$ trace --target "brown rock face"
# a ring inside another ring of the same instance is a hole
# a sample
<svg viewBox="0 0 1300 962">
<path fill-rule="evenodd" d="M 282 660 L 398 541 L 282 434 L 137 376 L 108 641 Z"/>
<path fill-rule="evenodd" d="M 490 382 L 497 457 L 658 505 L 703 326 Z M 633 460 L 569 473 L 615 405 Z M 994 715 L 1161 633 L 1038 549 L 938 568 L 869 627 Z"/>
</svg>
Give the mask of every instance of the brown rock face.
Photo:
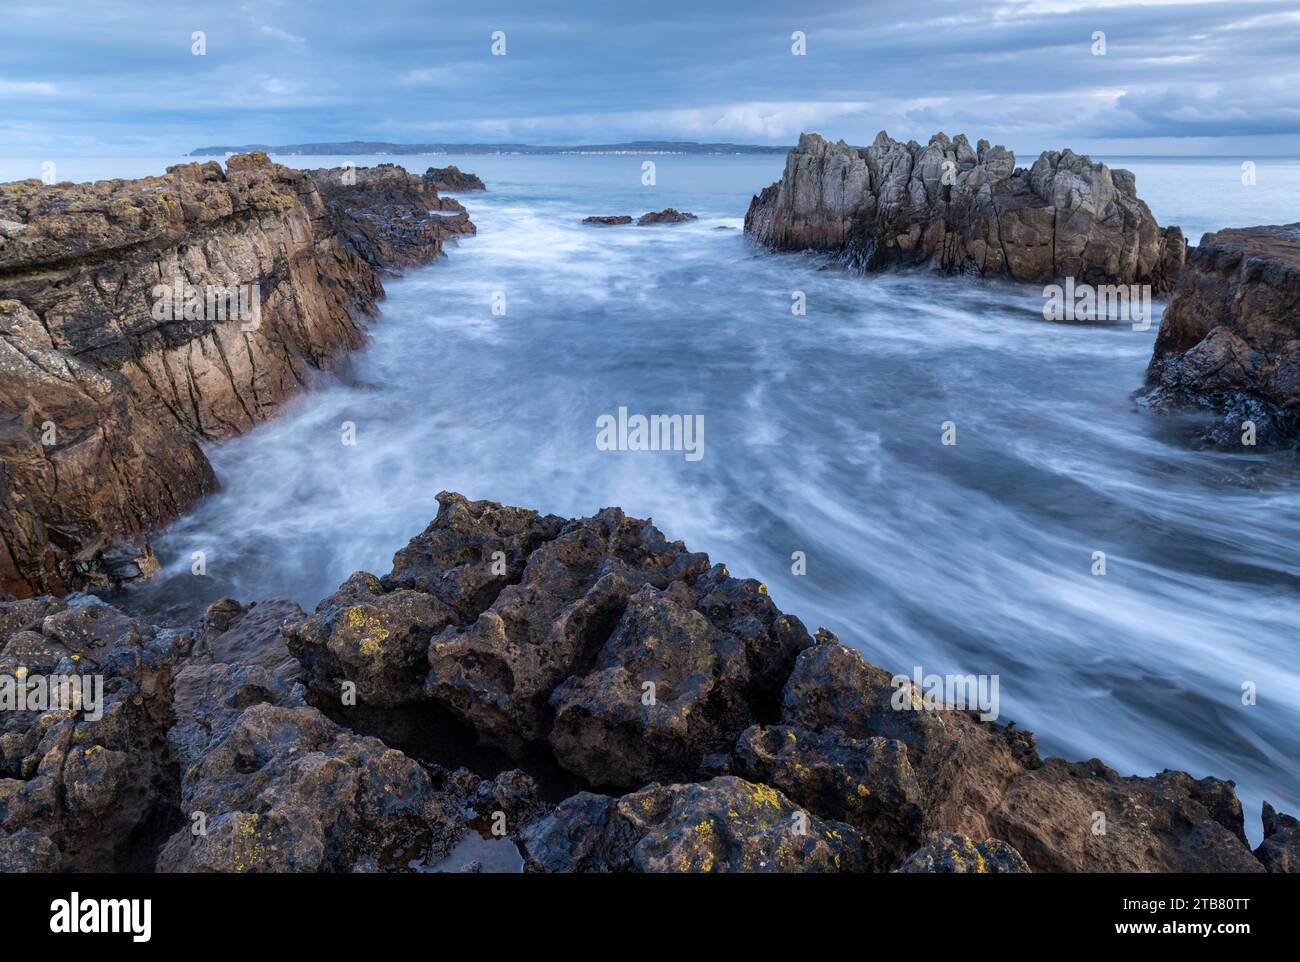
<svg viewBox="0 0 1300 962">
<path fill-rule="evenodd" d="M 455 165 L 450 165 L 444 168 L 429 167 L 424 176 L 425 181 L 435 190 L 450 192 L 454 192 L 478 190 L 486 190 L 484 182 L 475 174 L 463 172 Z"/>
<path fill-rule="evenodd" d="M 1031 169 L 1016 168 L 1013 153 L 983 140 L 973 149 L 965 137 L 936 134 L 926 146 L 898 143 L 882 131 L 869 148 L 856 148 L 806 133 L 788 156 L 783 178 L 754 197 L 745 220 L 746 233 L 772 250 L 819 250 L 836 253 L 857 269 L 872 271 L 896 265 L 925 265 L 941 270 L 1043 283 L 1065 277 L 1096 284 L 1150 284 L 1157 293 L 1171 288 L 1181 269 L 1187 249 L 1179 228 L 1161 229 L 1136 193 L 1133 175 L 1068 151 L 1042 153 Z"/>
<path fill-rule="evenodd" d="M 1300 437 L 1300 223 L 1224 230 L 1206 235 L 1195 249 L 1163 315 L 1148 374 L 1148 401 L 1160 407 L 1195 405 L 1218 412 L 1221 421 L 1208 432 L 1208 439 L 1233 446 L 1241 443 L 1245 420 L 1254 423 L 1258 442 L 1287 443 Z"/>
<path fill-rule="evenodd" d="M 224 172 L 217 162 L 177 165 L 160 177 L 50 186 L 32 180 L 0 185 L 0 512 L 0 588 L 20 597 L 137 576 L 153 563 L 144 537 L 214 488 L 215 478 L 197 442 L 237 434 L 270 417 L 342 354 L 364 343 L 362 324 L 384 292 L 377 271 L 420 264 L 439 255 L 446 240 L 474 230 L 461 205 L 396 167 L 353 170 L 346 184 L 338 171 L 315 175 L 274 165 L 262 153 L 231 157 Z"/>
<path fill-rule="evenodd" d="M 1151 778 L 1121 776 L 1096 761 L 1075 764 L 1039 757 L 1031 733 L 925 700 L 911 682 L 870 663 L 823 628 L 812 639 L 797 620 L 780 612 L 759 582 L 731 578 L 726 569 L 613 507 L 573 521 L 442 492 L 438 518 L 397 555 L 390 575 L 355 574 L 311 616 L 288 622 L 285 637 L 315 696 L 331 701 L 350 688 L 359 707 L 449 712 L 484 743 L 524 760 L 545 753 L 589 785 L 617 791 L 574 795 L 522 835 L 529 868 L 539 871 L 889 871 L 907 863 L 910 871 L 1263 871 L 1262 860 L 1247 849 L 1240 806 L 1231 783 L 1169 771 Z M 1269 864 L 1290 865 L 1291 827 L 1276 816 Z"/>
</svg>

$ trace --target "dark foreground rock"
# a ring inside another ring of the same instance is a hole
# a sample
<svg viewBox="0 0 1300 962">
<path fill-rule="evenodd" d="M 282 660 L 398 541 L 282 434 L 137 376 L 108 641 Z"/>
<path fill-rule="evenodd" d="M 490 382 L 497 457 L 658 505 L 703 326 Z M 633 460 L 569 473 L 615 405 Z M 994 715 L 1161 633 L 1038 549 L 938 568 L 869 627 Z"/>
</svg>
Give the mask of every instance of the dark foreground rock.
<svg viewBox="0 0 1300 962">
<path fill-rule="evenodd" d="M 153 568 L 148 533 L 175 518 L 214 487 L 216 478 L 198 443 L 240 433 L 278 413 L 282 405 L 364 340 L 363 325 L 383 295 L 379 273 L 439 257 L 445 241 L 474 230 L 460 205 L 397 167 L 301 172 L 274 164 L 262 153 L 230 157 L 225 169 L 215 162 L 176 165 L 160 177 L 49 185 L 35 179 L 0 185 L 0 589 L 22 597 L 129 580 Z"/>
<path fill-rule="evenodd" d="M 1207 431 L 1207 439 L 1226 446 L 1241 446 L 1245 437 L 1261 444 L 1293 443 L 1300 438 L 1300 223 L 1288 225 L 1229 229 L 1206 235 L 1195 249 L 1163 315 L 1148 374 L 1147 404 L 1168 408 L 1192 406 L 1210 409 L 1219 420 Z"/>
<path fill-rule="evenodd" d="M 566 519 L 443 492 L 436 519 L 397 554 L 388 575 L 356 573 L 308 616 L 290 601 L 216 601 L 199 623 L 182 630 L 157 630 L 86 596 L 0 601 L 0 697 L 22 679 L 55 674 L 103 676 L 103 714 L 93 718 L 85 705 L 0 712 L 0 867 L 6 870 L 363 871 L 483 870 L 485 865 L 542 872 L 728 872 L 1295 871 L 1300 834 L 1295 818 L 1265 808 L 1265 841 L 1253 854 L 1246 844 L 1241 807 L 1230 782 L 1167 771 L 1151 778 L 1120 776 L 1101 763 L 1040 759 L 1030 733 L 926 700 L 908 678 L 895 678 L 822 629 L 814 636 L 774 606 L 761 582 L 741 579 L 614 507 L 588 518 Z M 449 759 L 455 737 L 480 741 L 472 769 Z M 404 723 L 375 727 L 377 714 Z"/>
<path fill-rule="evenodd" d="M 1065 150 L 1044 152 L 1029 169 L 1016 167 L 1013 153 L 982 140 L 973 148 L 963 134 L 951 139 L 939 132 L 925 145 L 897 142 L 882 131 L 870 147 L 858 148 L 805 133 L 788 156 L 783 178 L 754 197 L 744 221 L 747 234 L 774 251 L 815 250 L 833 253 L 858 269 L 873 271 L 895 266 L 928 266 L 942 271 L 998 276 L 1039 283 L 1066 277 L 1091 284 L 1150 284 L 1158 294 L 1175 283 L 1186 256 L 1186 244 L 1178 227 L 1161 228 L 1136 193 L 1134 175 Z"/>
</svg>

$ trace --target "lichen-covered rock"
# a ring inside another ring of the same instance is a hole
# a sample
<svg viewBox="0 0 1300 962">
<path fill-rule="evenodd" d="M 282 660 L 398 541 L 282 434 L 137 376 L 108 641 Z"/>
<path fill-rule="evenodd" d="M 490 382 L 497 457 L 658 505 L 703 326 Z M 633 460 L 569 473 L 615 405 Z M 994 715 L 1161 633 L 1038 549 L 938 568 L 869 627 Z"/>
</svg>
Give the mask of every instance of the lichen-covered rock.
<svg viewBox="0 0 1300 962">
<path fill-rule="evenodd" d="M 1277 873 L 1300 874 L 1300 820 L 1288 814 L 1278 812 L 1267 802 L 1263 802 L 1262 814 L 1264 838 L 1254 854 L 1269 872 Z"/>
<path fill-rule="evenodd" d="M 691 609 L 692 598 L 682 582 L 663 592 L 647 585 L 630 598 L 617 628 L 605 643 L 590 674 L 571 677 L 554 690 L 550 700 L 556 714 L 549 741 L 562 765 L 595 783 L 627 786 L 670 777 L 690 777 L 702 769 L 705 756 L 726 754 L 753 717 L 746 694 L 750 682 L 742 639 L 713 627 L 701 612 Z"/>
<path fill-rule="evenodd" d="M 52 873 L 60 870 L 60 856 L 57 846 L 47 837 L 25 828 L 12 833 L 0 830 L 0 873 Z"/>
<path fill-rule="evenodd" d="M 902 804 L 890 818 L 890 830 L 880 832 L 909 851 L 923 843 L 925 831 L 947 831 L 979 838 L 994 836 L 985 817 L 997 804 L 1010 781 L 1039 762 L 1030 734 L 980 719 L 971 712 L 949 708 L 927 709 L 907 679 L 900 689 L 888 672 L 864 661 L 859 653 L 833 640 L 826 640 L 801 654 L 785 688 L 782 722 L 798 731 L 821 732 L 832 731 L 857 740 L 883 739 L 897 742 L 904 750 L 920 796 L 896 796 Z M 898 835 L 897 827 L 916 826 L 916 835 Z M 913 808 L 918 802 L 924 816 L 918 825 Z M 872 822 L 858 822 L 867 829 Z"/>
<path fill-rule="evenodd" d="M 562 802 L 553 813 L 524 830 L 522 840 L 529 872 L 840 872 L 865 870 L 870 842 L 848 825 L 825 820 L 803 810 L 775 789 L 726 775 L 701 783 L 651 786 L 618 799 L 584 793 Z"/>
<path fill-rule="evenodd" d="M 688 553 L 680 542 L 670 543 L 648 522 L 627 518 L 619 509 L 606 509 L 593 517 L 569 522 L 556 536 L 531 552 L 519 582 L 505 586 L 489 607 L 468 626 L 447 628 L 431 640 L 425 694 L 471 725 L 485 743 L 516 753 L 545 737 L 549 723 L 549 698 L 558 685 L 596 655 L 621 617 L 628 599 L 645 583 L 663 589 L 673 581 L 696 576 L 708 568 L 707 556 Z"/>
<path fill-rule="evenodd" d="M 1002 874 L 1027 873 L 1031 871 L 1023 857 L 1012 847 L 1004 842 L 994 839 L 976 842 L 966 836 L 949 833 L 931 833 L 926 844 L 911 855 L 898 867 L 897 872 L 908 874 Z"/>
<path fill-rule="evenodd" d="M 1037 871 L 1072 872 L 1261 872 L 1263 867 L 1246 846 L 1241 808 L 1231 784 L 1213 778 L 1195 779 L 1185 773 L 1167 771 L 1151 778 L 1121 776 L 1096 760 L 1072 764 L 1052 757 L 1039 768 L 1016 777 L 989 818 L 994 834 L 1015 847 Z"/>
<path fill-rule="evenodd" d="M 1163 315 L 1147 376 L 1146 404 L 1161 408 L 1203 407 L 1219 415 L 1204 436 L 1219 445 L 1240 447 L 1247 432 L 1257 444 L 1294 443 L 1300 436 L 1300 228 L 1300 224 L 1228 229 L 1206 235 L 1190 255 L 1187 266 Z"/>
<path fill-rule="evenodd" d="M 144 626 L 97 600 L 79 596 L 68 606 L 46 600 L 0 603 L 0 621 L 25 625 L 0 642 L 0 685 L 33 684 L 34 677 L 86 679 L 90 687 L 64 688 L 58 702 L 42 710 L 0 710 L 0 829 L 8 835 L 2 858 L 15 858 L 39 871 L 54 865 L 68 871 L 147 870 L 157 838 L 171 831 L 178 815 L 175 809 L 177 769 L 166 738 L 173 721 L 171 682 L 178 660 L 188 653 L 191 639 L 186 634 Z M 38 622 L 29 620 L 36 606 L 55 609 Z"/>
<path fill-rule="evenodd" d="M 923 836 L 923 796 L 905 746 L 897 740 L 875 737 L 859 741 L 829 727 L 819 732 L 781 725 L 749 728 L 739 738 L 730 767 L 737 775 L 778 788 L 794 801 L 819 814 L 845 822 L 871 836 L 875 858 L 874 870 L 884 871 L 898 864 L 900 859 L 915 848 L 916 839 Z"/>
<path fill-rule="evenodd" d="M 870 147 L 858 148 L 805 133 L 788 156 L 783 178 L 754 197 L 745 219 L 745 231 L 759 243 L 776 250 L 818 250 L 836 253 L 858 269 L 877 270 L 896 265 L 926 265 L 946 271 L 1006 277 L 1041 283 L 1068 276 L 1085 283 L 1150 284 L 1158 293 L 1173 286 L 1187 253 L 1179 228 L 1161 229 L 1136 193 L 1133 175 L 1068 151 L 1043 153 L 1029 170 L 1016 168 L 1012 152 L 983 140 L 973 149 L 963 134 L 951 140 L 940 132 L 925 145 L 897 142 L 881 131 Z"/>
</svg>

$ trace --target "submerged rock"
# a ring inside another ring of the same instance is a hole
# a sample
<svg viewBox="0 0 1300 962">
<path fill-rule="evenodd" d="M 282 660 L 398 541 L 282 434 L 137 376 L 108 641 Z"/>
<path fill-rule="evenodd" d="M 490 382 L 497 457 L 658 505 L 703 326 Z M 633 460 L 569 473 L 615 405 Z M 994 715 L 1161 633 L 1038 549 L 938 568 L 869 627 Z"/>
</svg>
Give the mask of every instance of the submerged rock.
<svg viewBox="0 0 1300 962">
<path fill-rule="evenodd" d="M 1246 443 L 1293 443 L 1300 438 L 1300 223 L 1289 225 L 1228 229 L 1206 235 L 1195 249 L 1163 315 L 1147 376 L 1147 404 L 1167 408 L 1190 406 L 1206 408 L 1218 414 L 1218 420 L 1206 433 L 1207 439 L 1226 447 L 1239 447 Z"/>
<path fill-rule="evenodd" d="M 1176 280 L 1187 251 L 1179 228 L 1161 229 L 1136 193 L 1133 175 L 1066 150 L 1043 152 L 1030 169 L 1016 168 L 1012 152 L 983 140 L 973 149 L 964 135 L 935 134 L 926 145 L 894 141 L 882 130 L 870 147 L 856 148 L 806 132 L 788 156 L 783 178 L 754 197 L 744 220 L 747 234 L 773 250 L 819 250 L 836 254 L 858 269 L 873 271 L 897 265 L 925 265 L 941 270 L 1043 283 L 1066 277 L 1093 284 L 1150 284 L 1157 293 L 1170 289 Z"/>
<path fill-rule="evenodd" d="M 674 208 L 670 207 L 658 212 L 647 212 L 637 219 L 637 225 L 642 226 L 663 223 L 678 223 L 697 220 L 697 216 L 692 213 L 679 211 Z"/>
<path fill-rule="evenodd" d="M 582 222 L 586 224 L 592 224 L 608 226 L 614 226 L 631 224 L 633 219 L 628 215 L 591 215 L 593 216 L 584 217 Z"/>
</svg>

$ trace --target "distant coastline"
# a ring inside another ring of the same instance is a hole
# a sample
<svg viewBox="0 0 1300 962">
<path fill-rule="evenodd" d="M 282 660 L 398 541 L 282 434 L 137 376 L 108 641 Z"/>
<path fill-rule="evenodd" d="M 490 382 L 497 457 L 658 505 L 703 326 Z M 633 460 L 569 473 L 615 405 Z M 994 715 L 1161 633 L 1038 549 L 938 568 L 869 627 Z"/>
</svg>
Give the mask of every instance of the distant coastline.
<svg viewBox="0 0 1300 962">
<path fill-rule="evenodd" d="M 200 147 L 190 152 L 188 156 L 217 156 L 260 151 L 270 154 L 307 156 L 361 154 L 367 155 L 458 154 L 536 154 L 540 155 L 609 154 L 786 154 L 792 145 L 760 145 L 666 141 L 636 141 L 607 144 L 564 146 L 544 146 L 521 144 L 466 144 L 444 143 L 404 144 L 378 142 L 348 141 L 298 144 L 274 146 L 262 144 L 225 145 Z"/>
</svg>

